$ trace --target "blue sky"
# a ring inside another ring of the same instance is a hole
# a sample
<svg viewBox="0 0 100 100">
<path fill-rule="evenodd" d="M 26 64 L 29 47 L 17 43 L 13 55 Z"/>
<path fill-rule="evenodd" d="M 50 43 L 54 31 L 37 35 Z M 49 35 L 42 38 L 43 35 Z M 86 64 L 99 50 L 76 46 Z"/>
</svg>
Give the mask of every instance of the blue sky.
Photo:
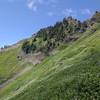
<svg viewBox="0 0 100 100">
<path fill-rule="evenodd" d="M 59 21 L 63 19 L 63 17 L 72 15 L 72 16 L 81 20 L 84 20 L 90 17 L 96 10 L 100 10 L 100 0 L 0 0 L 0 47 L 4 45 L 9 45 L 15 43 L 20 40 L 31 36 L 32 34 L 36 32 L 41 28 L 51 25 L 52 25 L 57 21 Z"/>
</svg>

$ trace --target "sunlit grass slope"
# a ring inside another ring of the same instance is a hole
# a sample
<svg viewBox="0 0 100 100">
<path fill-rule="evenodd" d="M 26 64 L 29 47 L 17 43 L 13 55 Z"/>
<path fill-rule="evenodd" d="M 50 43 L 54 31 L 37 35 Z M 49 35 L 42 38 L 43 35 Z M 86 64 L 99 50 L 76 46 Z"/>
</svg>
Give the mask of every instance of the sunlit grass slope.
<svg viewBox="0 0 100 100">
<path fill-rule="evenodd" d="M 9 79 L 13 77 L 13 75 L 17 74 L 19 71 L 22 71 L 20 70 L 25 68 L 25 64 L 24 66 L 23 62 L 19 61 L 17 57 L 20 50 L 20 45 L 19 47 L 10 49 L 11 50 L 5 50 L 7 51 L 0 52 L 0 84 L 1 84 Z"/>
<path fill-rule="evenodd" d="M 0 100 L 100 100 L 100 25 L 95 25 L 94 27 L 96 28 L 96 32 L 92 33 L 90 28 L 86 33 L 81 33 L 83 34 L 80 39 L 79 39 L 75 42 L 71 43 L 66 47 L 61 50 L 56 52 L 55 54 L 48 57 L 40 64 L 33 67 L 31 71 L 29 71 L 18 78 L 0 91 Z"/>
</svg>

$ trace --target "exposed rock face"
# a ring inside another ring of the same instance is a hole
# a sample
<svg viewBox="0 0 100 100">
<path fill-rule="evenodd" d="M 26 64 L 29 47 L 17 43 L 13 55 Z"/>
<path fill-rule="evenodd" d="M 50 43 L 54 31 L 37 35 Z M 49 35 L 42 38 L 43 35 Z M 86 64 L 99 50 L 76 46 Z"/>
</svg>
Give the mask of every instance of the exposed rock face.
<svg viewBox="0 0 100 100">
<path fill-rule="evenodd" d="M 41 61 L 45 58 L 45 54 L 41 53 L 43 52 L 39 52 L 32 54 L 33 53 L 27 54 L 23 53 L 25 52 L 20 52 L 17 57 L 17 58 L 20 62 L 22 60 L 28 63 L 30 63 L 34 65 L 41 63 Z"/>
</svg>

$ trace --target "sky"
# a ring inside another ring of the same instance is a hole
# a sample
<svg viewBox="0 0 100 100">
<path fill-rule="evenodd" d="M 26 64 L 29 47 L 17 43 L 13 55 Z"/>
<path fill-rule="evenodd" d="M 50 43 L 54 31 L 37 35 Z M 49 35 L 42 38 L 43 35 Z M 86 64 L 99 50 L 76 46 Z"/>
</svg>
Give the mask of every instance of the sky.
<svg viewBox="0 0 100 100">
<path fill-rule="evenodd" d="M 40 29 L 46 27 L 50 25 L 54 25 L 57 21 L 61 21 L 64 17 L 73 16 L 73 17 L 78 19 L 82 21 L 87 19 L 91 17 L 95 11 L 100 11 L 100 0 L 0 0 L 0 47 L 6 45 L 10 45 L 15 43 L 18 41 L 31 36 L 31 35 L 35 33 Z"/>
</svg>

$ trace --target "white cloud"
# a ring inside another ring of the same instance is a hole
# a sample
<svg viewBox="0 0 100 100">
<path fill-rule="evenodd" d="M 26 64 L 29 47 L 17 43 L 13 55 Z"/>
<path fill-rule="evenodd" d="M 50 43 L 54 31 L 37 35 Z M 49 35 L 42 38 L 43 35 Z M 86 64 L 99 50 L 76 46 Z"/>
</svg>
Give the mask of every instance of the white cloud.
<svg viewBox="0 0 100 100">
<path fill-rule="evenodd" d="M 28 0 L 27 3 L 28 8 L 34 11 L 37 11 L 37 3 L 36 5 L 37 1 L 38 0 Z"/>
<path fill-rule="evenodd" d="M 37 11 L 40 6 L 45 6 L 52 7 L 56 7 L 57 0 L 22 0 L 25 1 L 27 5 L 27 7 L 35 12 Z M 21 0 L 6 0 L 10 2 L 21 1 Z M 50 13 L 50 15 L 51 15 L 51 14 Z"/>
<path fill-rule="evenodd" d="M 44 2 L 44 0 L 27 0 L 27 4 L 28 8 L 34 11 L 37 11 L 39 5 L 43 4 Z"/>
<path fill-rule="evenodd" d="M 38 6 L 44 5 L 48 5 L 52 6 L 53 4 L 53 7 L 56 2 L 56 0 L 27 0 L 27 4 L 28 8 L 34 11 L 38 11 L 36 10 L 40 7 Z"/>
<path fill-rule="evenodd" d="M 50 5 L 55 3 L 57 1 L 55 0 L 27 0 L 27 4 L 28 8 L 34 11 L 38 11 L 36 10 L 40 7 L 38 6 L 45 5 Z"/>
<path fill-rule="evenodd" d="M 91 15 L 93 13 L 89 10 L 91 9 L 82 9 L 81 12 L 81 14 L 86 15 Z"/>
<path fill-rule="evenodd" d="M 72 9 L 73 8 L 66 8 L 66 9 L 62 11 L 62 15 L 63 13 L 67 18 L 67 16 L 71 16 L 76 17 L 77 15 L 77 11 Z"/>
</svg>

